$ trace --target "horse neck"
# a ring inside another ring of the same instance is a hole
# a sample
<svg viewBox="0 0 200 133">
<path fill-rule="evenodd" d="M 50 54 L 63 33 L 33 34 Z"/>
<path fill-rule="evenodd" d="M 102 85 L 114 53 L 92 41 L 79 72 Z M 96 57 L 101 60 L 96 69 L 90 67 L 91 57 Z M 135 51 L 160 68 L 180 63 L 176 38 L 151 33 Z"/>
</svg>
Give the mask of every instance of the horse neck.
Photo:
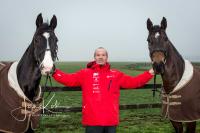
<svg viewBox="0 0 200 133">
<path fill-rule="evenodd" d="M 38 90 L 41 77 L 40 71 L 36 61 L 34 58 L 34 54 L 32 49 L 32 45 L 30 45 L 27 49 L 23 56 L 19 62 L 17 68 L 17 76 L 19 84 L 19 85 L 26 96 L 29 100 L 33 101 L 33 100 L 36 95 L 37 90 Z"/>
<path fill-rule="evenodd" d="M 165 70 L 164 74 L 161 75 L 163 82 L 163 86 L 165 90 L 166 93 L 170 93 L 175 87 L 179 82 L 183 74 L 184 70 L 184 61 L 182 57 L 178 52 L 174 46 L 173 46 L 171 42 L 169 42 L 169 47 L 170 45 L 169 49 L 167 59 L 166 58 Z"/>
</svg>

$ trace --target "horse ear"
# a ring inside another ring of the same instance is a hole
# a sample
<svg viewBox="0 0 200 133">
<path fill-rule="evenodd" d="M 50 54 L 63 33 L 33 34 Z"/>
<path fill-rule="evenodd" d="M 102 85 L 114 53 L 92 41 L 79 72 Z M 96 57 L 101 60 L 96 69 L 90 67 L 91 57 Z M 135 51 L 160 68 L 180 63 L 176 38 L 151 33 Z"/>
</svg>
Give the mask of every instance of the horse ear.
<svg viewBox="0 0 200 133">
<path fill-rule="evenodd" d="M 37 29 L 41 24 L 42 26 L 43 21 L 42 14 L 41 13 L 37 16 L 36 23 Z"/>
<path fill-rule="evenodd" d="M 57 19 L 55 15 L 53 15 L 53 16 L 50 23 L 50 27 L 54 30 L 56 28 L 57 24 Z"/>
<path fill-rule="evenodd" d="M 162 29 L 166 30 L 167 26 L 167 21 L 165 17 L 164 16 L 161 22 L 161 29 Z"/>
<path fill-rule="evenodd" d="M 149 17 L 147 20 L 147 28 L 150 32 L 151 28 L 152 30 L 153 24 L 152 22 Z"/>
</svg>

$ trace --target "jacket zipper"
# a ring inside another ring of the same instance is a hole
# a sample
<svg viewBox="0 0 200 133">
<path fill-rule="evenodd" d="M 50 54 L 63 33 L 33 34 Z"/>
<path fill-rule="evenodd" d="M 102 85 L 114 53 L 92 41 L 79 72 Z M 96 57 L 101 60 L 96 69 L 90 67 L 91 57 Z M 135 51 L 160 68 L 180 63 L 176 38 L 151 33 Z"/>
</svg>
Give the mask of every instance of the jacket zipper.
<svg viewBox="0 0 200 133">
<path fill-rule="evenodd" d="M 108 87 L 108 92 L 110 89 L 110 87 L 112 83 L 112 80 L 110 80 Z"/>
</svg>

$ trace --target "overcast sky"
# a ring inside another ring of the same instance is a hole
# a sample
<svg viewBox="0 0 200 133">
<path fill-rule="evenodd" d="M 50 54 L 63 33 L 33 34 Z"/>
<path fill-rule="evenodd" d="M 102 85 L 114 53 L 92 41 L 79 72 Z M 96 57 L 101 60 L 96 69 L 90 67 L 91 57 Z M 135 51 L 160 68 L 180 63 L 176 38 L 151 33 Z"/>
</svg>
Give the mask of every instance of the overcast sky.
<svg viewBox="0 0 200 133">
<path fill-rule="evenodd" d="M 93 59 L 93 53 L 96 48 L 101 46 L 106 48 L 108 51 L 110 61 L 150 61 L 146 39 L 148 34 L 146 27 L 146 19 L 150 17 L 154 24 L 159 24 L 164 15 L 167 19 L 168 24 L 167 33 L 169 38 L 184 58 L 191 60 L 196 60 L 200 61 L 200 13 L 200 0 L 0 0 L 0 36 L 1 40 L 0 45 L 0 60 L 19 60 L 30 43 L 36 28 L 35 23 L 36 18 L 39 13 L 42 13 L 44 20 L 50 20 L 54 13 L 57 16 L 58 24 L 55 31 L 59 40 L 59 51 L 58 56 L 61 61 L 88 61 Z"/>
</svg>

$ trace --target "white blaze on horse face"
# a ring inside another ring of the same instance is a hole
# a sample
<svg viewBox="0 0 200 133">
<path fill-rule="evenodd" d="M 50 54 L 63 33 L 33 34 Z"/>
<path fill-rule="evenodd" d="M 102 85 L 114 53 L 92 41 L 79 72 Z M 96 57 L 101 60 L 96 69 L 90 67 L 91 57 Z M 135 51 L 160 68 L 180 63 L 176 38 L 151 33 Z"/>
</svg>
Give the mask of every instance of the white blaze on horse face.
<svg viewBox="0 0 200 133">
<path fill-rule="evenodd" d="M 160 33 L 158 32 L 155 33 L 155 38 L 157 39 L 160 35 Z"/>
<path fill-rule="evenodd" d="M 44 32 L 43 35 L 46 39 L 47 41 L 47 48 L 45 49 L 50 49 L 48 39 L 50 36 L 50 34 L 46 32 Z"/>
<path fill-rule="evenodd" d="M 49 33 L 45 32 L 44 34 L 43 32 L 43 36 L 46 38 L 47 42 L 47 47 L 45 53 L 44 58 L 41 64 L 42 68 L 41 72 L 42 74 L 43 75 L 47 75 L 45 74 L 50 73 L 50 72 L 53 67 L 53 63 L 55 62 L 53 62 L 50 49 L 48 39 L 50 37 Z"/>
</svg>

